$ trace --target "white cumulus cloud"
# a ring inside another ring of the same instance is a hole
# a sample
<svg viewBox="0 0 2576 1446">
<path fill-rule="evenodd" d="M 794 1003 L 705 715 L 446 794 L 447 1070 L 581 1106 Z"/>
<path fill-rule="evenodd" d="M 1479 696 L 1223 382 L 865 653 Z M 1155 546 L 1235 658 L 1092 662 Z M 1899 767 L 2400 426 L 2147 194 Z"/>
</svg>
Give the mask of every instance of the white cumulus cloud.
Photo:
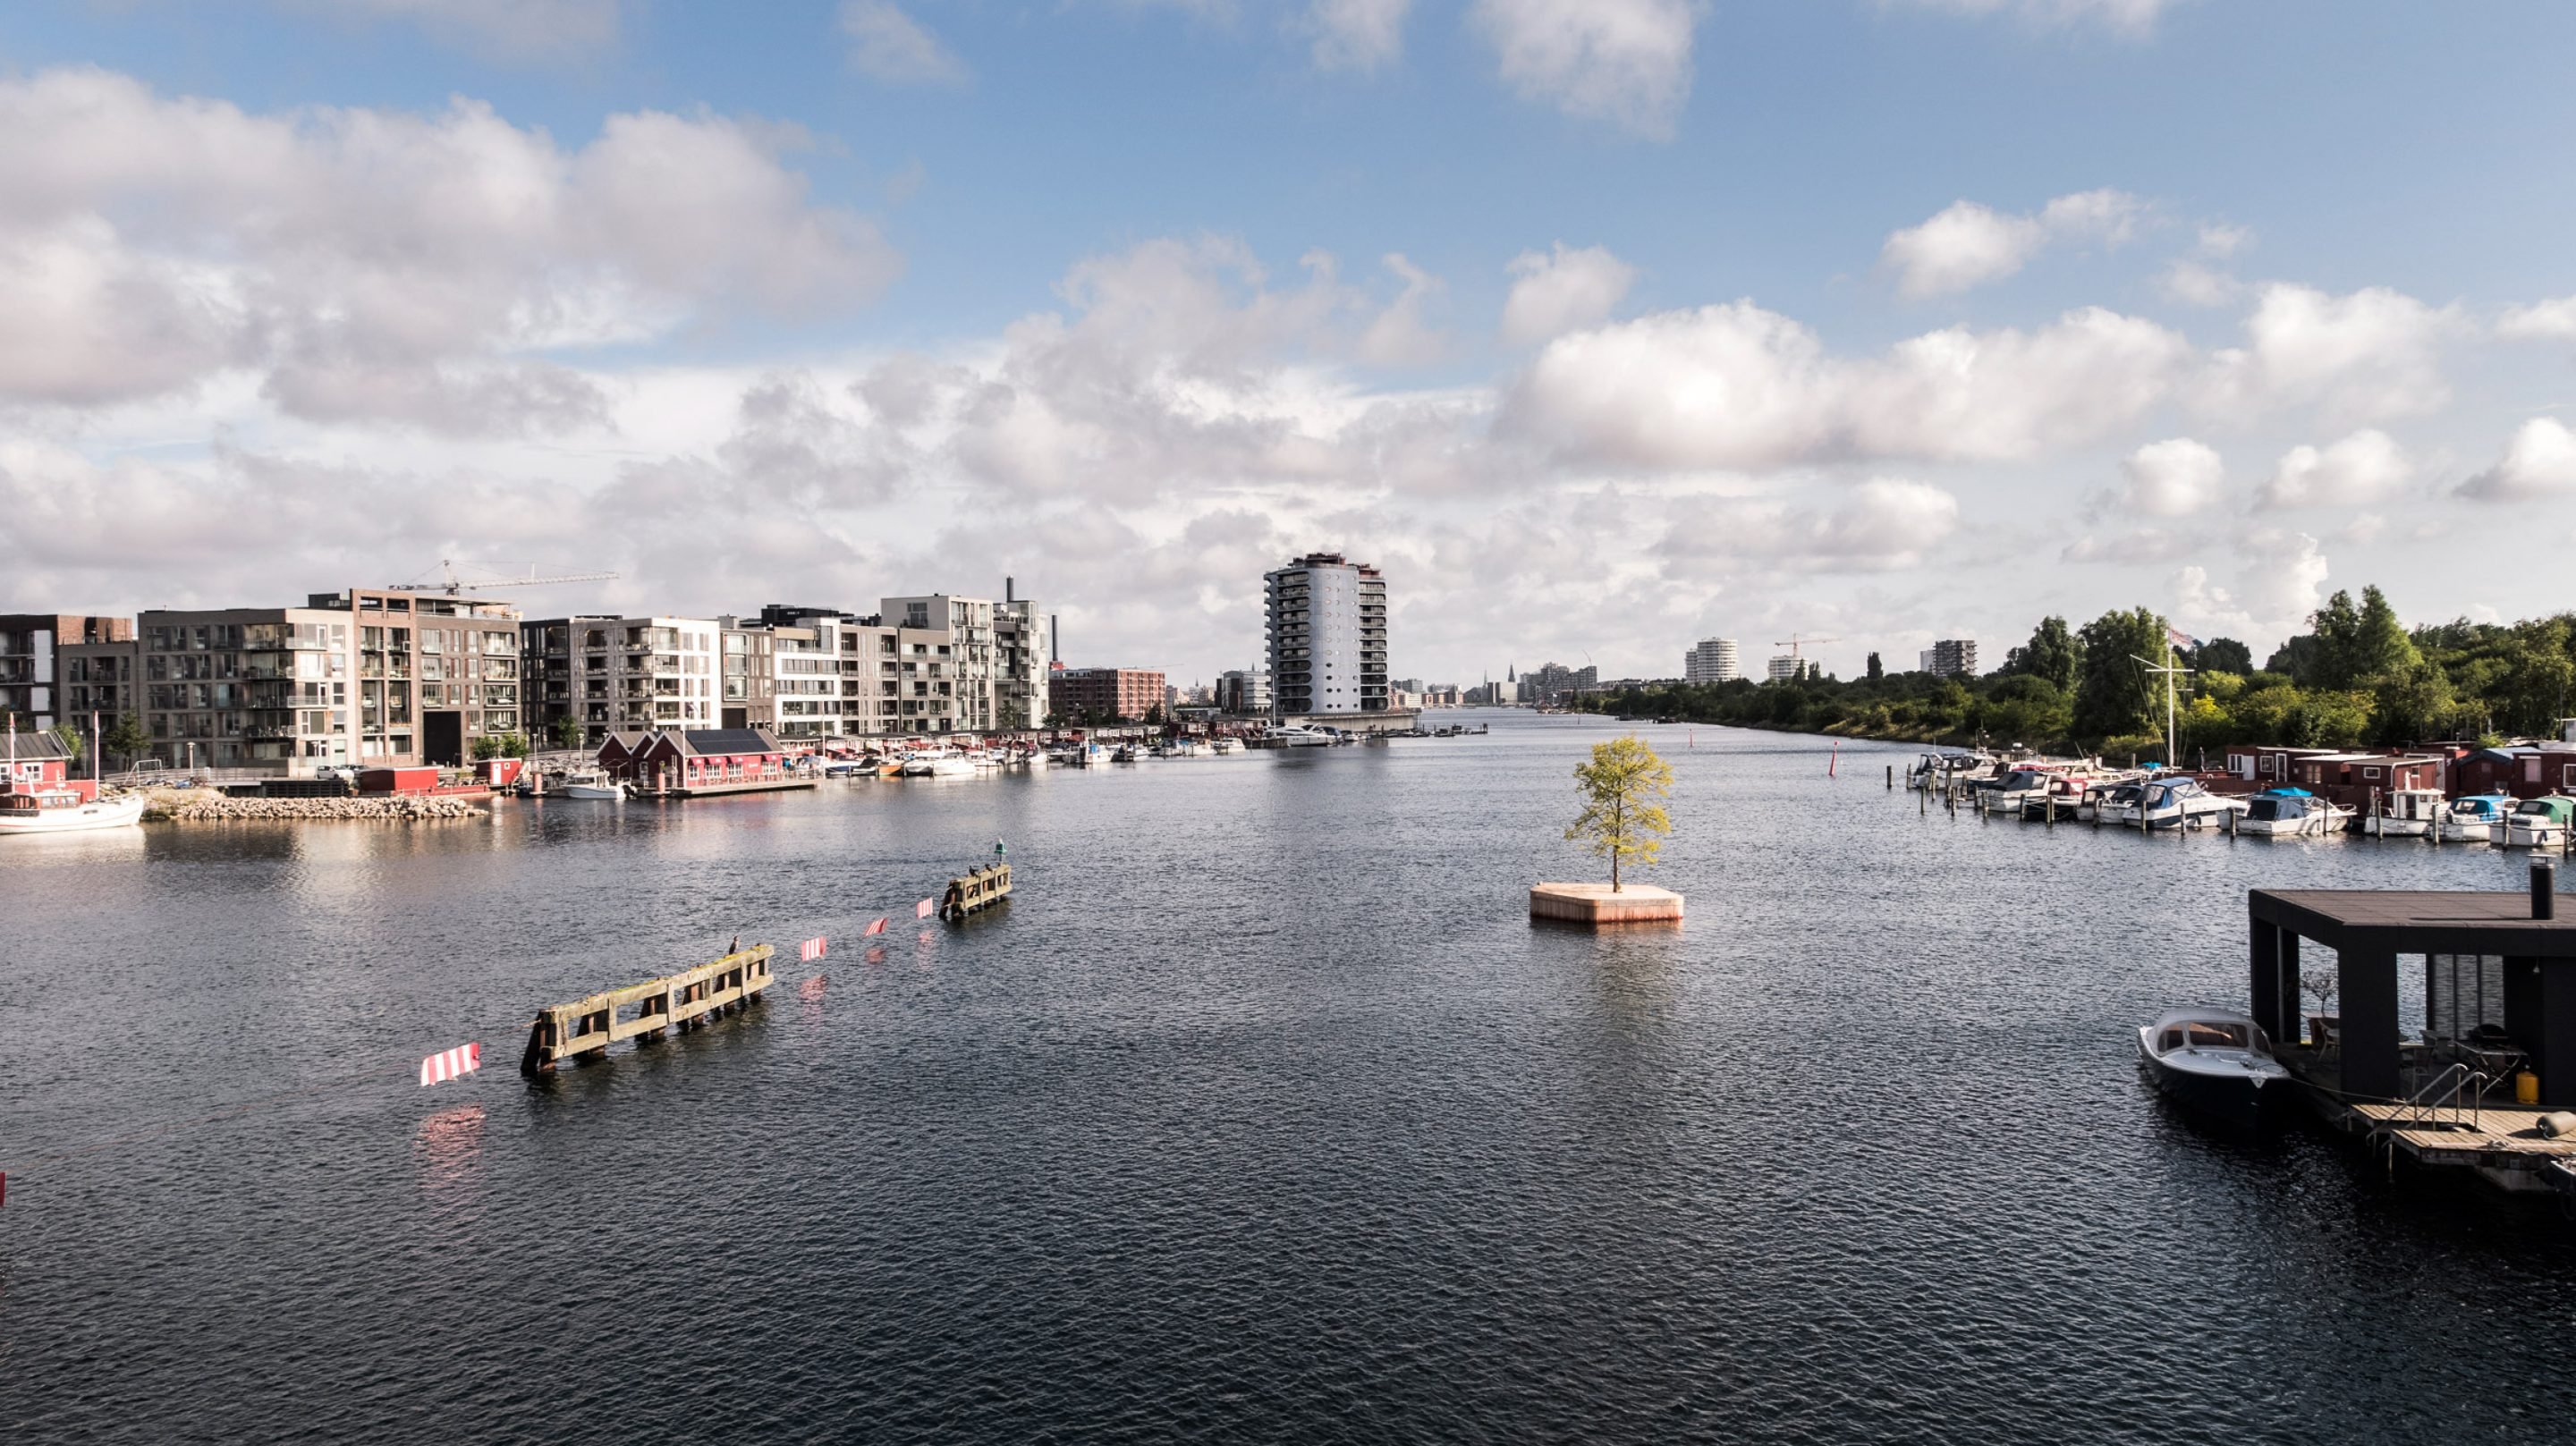
<svg viewBox="0 0 2576 1446">
<path fill-rule="evenodd" d="M 2412 478 L 2415 465 L 2393 438 L 2377 429 L 2362 429 L 2322 449 L 2312 445 L 2295 446 L 2283 455 L 2258 496 L 2258 506 L 2269 510 L 2317 506 L 2357 506 L 2386 498 Z"/>
<path fill-rule="evenodd" d="M 1505 341 L 1522 346 L 1605 320 L 1635 282 L 1636 270 L 1604 247 L 1571 248 L 1558 241 L 1550 253 L 1524 252 L 1509 263 L 1508 272 L 1515 278 L 1502 313 L 1501 331 Z"/>
<path fill-rule="evenodd" d="M 2190 355 L 2184 338 L 2152 323 L 2095 308 L 2070 312 L 2038 331 L 1946 329 L 1906 340 L 1879 357 L 1833 358 L 1812 331 L 1791 319 L 1743 302 L 1663 313 L 1559 337 L 1547 345 L 1507 393 L 1499 423 L 1505 432 L 1586 462 L 1631 467 L 1768 469 L 1792 464 L 1855 458 L 1986 460 L 2017 458 L 2095 440 L 2133 421 L 2171 392 Z"/>
<path fill-rule="evenodd" d="M 2508 309 L 2498 320 L 2495 330 L 2498 335 L 2507 339 L 2562 341 L 2576 339 L 2576 295 Z"/>
<path fill-rule="evenodd" d="M 2576 495 L 2576 433 L 2555 418 L 2539 417 L 2525 422 L 2510 440 L 2503 456 L 2493 466 L 2472 476 L 2457 489 L 2458 495 L 2481 501 L 2527 501 Z"/>
<path fill-rule="evenodd" d="M 2178 5 L 2182 0 L 1891 0 L 1898 3 L 1978 17 L 2003 13 L 2040 25 L 2056 26 L 2086 24 L 2096 25 L 2127 37 L 2143 37 L 2152 33 L 2164 13 Z"/>
<path fill-rule="evenodd" d="M 1693 72 L 1692 51 L 1698 12 L 1690 0 L 1476 0 L 1470 22 L 1497 50 L 1500 77 L 1524 98 L 1551 103 L 1572 116 L 1606 121 L 1648 137 L 1668 140 L 1689 93 Z"/>
<path fill-rule="evenodd" d="M 926 28 L 892 0 L 846 0 L 839 10 L 838 25 L 850 42 L 849 61 L 861 73 L 888 84 L 934 84 L 959 82 L 967 77 L 963 63 Z"/>
<path fill-rule="evenodd" d="M 315 418 L 367 416 L 445 432 L 550 430 L 600 414 L 599 388 L 533 352 L 549 347 L 633 342 L 740 309 L 798 315 L 868 299 L 900 271 L 900 259 L 864 217 L 810 200 L 806 179 L 782 158 L 805 141 L 791 128 L 706 114 L 612 114 L 591 143 L 573 150 L 463 98 L 437 113 L 328 108 L 259 115 L 219 101 L 162 97 L 129 76 L 69 68 L 0 83 L 0 316 L 0 400 L 82 407 L 148 397 L 246 370 L 291 414 Z"/>
<path fill-rule="evenodd" d="M 1918 566 L 1957 530 L 1960 509 L 1956 496 L 1929 484 L 1902 478 L 1874 478 L 1855 488 L 1847 499 L 1829 508 L 1804 507 L 1777 498 L 1701 497 L 1676 501 L 1656 554 L 1674 563 L 1747 562 L 1785 571 L 1836 572 L 1888 571 Z"/>
<path fill-rule="evenodd" d="M 2143 515 L 2162 518 L 2186 517 L 2202 511 L 2216 503 L 2224 490 L 2225 475 L 2222 457 L 2212 448 L 2191 438 L 2175 438 L 2142 446 L 2121 462 L 2126 485 L 2116 505 Z"/>
<path fill-rule="evenodd" d="M 1917 226 L 1892 233 L 1882 245 L 1881 266 L 1896 275 L 1901 294 L 1918 298 L 1959 293 L 2017 273 L 2051 243 L 2095 238 L 2113 246 L 2127 239 L 2146 206 L 2137 197 L 2108 188 L 2057 197 L 2035 214 L 2007 214 L 1969 200 L 1958 201 Z"/>
<path fill-rule="evenodd" d="M 2275 283 L 2264 286 L 2246 324 L 2247 346 L 2215 352 L 2198 399 L 2212 413 L 2238 422 L 2260 412 L 2288 407 L 2314 407 L 2329 420 L 2350 423 L 2421 414 L 2445 405 L 2449 394 L 2439 363 L 2442 345 L 2462 329 L 2457 307 L 2436 307 L 2387 288 L 2368 288 L 2338 296 L 2302 285 Z"/>
</svg>

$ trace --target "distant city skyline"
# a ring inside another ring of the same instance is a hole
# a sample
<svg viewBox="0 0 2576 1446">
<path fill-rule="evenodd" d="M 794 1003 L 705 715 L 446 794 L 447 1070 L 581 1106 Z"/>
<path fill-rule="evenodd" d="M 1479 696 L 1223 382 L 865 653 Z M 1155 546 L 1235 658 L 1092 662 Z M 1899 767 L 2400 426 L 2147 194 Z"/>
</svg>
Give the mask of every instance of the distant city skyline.
<svg viewBox="0 0 2576 1446">
<path fill-rule="evenodd" d="M 2568 605 L 2554 556 L 2576 541 L 2576 188 L 2560 183 L 2576 99 L 2559 74 L 2576 11 L 2526 0 L 2472 8 L 2319 0 L 1837 0 L 1749 8 L 1660 0 L 1371 0 L 1033 5 L 847 0 L 721 8 L 672 0 L 180 5 L 30 0 L 0 22 L 0 509 L 17 548 L 0 579 L 0 612 L 126 615 L 428 576 L 442 557 L 502 558 L 616 581 L 508 594 L 532 613 L 712 615 L 782 601 L 906 595 L 1009 572 L 1061 611 L 1074 660 L 1209 680 L 1262 654 L 1262 573 L 1315 550 L 1371 560 L 1388 578 L 1393 669 L 1446 682 L 1588 653 L 1604 677 L 1668 677 L 1693 639 L 1737 638 L 1750 671 L 1797 633 L 1833 673 L 1973 637 L 1996 659 L 2038 620 L 2141 604 L 2266 656 L 2328 592 L 2378 582 L 2409 621 L 2536 616 Z"/>
</svg>

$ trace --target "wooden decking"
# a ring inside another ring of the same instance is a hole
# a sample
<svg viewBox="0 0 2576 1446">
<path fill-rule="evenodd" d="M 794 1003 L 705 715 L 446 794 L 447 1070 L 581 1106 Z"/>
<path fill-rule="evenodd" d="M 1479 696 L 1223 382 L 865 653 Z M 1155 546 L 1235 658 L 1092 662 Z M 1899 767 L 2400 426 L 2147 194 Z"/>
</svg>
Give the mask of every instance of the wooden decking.
<svg viewBox="0 0 2576 1446">
<path fill-rule="evenodd" d="M 2537 1122 L 2548 1112 L 2534 1109 L 2434 1108 L 2411 1105 L 2354 1103 L 2349 1108 L 2408 1154 L 2428 1164 L 2482 1164 L 2499 1168 L 2534 1169 L 2554 1158 L 2576 1158 L 2576 1136 L 2553 1138 L 2540 1133 Z"/>
<path fill-rule="evenodd" d="M 1003 901 L 1012 891 L 1011 865 L 1003 863 L 981 867 L 950 880 L 937 910 L 942 920 L 959 921 Z"/>
<path fill-rule="evenodd" d="M 603 992 L 563 1004 L 540 1007 L 522 1061 L 522 1073 L 531 1076 L 552 1071 L 558 1063 L 596 1051 L 603 1053 L 611 1043 L 633 1038 L 658 1039 L 671 1027 L 690 1028 L 730 1010 L 746 1007 L 773 981 L 769 968 L 772 946 L 759 945 L 674 974 Z M 619 1017 L 630 1006 L 638 1009 L 632 1016 Z"/>
</svg>

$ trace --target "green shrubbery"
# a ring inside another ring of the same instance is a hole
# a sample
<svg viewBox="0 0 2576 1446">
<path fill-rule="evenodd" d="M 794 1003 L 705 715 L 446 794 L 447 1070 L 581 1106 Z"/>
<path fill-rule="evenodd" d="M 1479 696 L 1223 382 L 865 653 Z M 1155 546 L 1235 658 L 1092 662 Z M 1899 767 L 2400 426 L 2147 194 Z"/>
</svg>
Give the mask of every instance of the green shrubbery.
<svg viewBox="0 0 2576 1446">
<path fill-rule="evenodd" d="M 2576 703 L 2576 614 L 2505 625 L 2459 621 L 2407 631 L 2375 586 L 2356 600 L 2341 591 L 2258 670 L 2243 642 L 2213 638 L 2177 659 L 2195 669 L 2176 713 L 2183 762 L 2239 742 L 2328 747 L 2549 734 Z M 1990 743 L 2157 758 L 2164 749 L 2164 688 L 2135 659 L 2165 657 L 2166 622 L 2144 607 L 2108 613 L 2078 630 L 2051 616 L 1993 674 L 1951 680 L 1914 672 L 1840 681 L 1829 678 L 1632 689 L 1586 701 L 1594 711 L 1942 744 Z"/>
</svg>

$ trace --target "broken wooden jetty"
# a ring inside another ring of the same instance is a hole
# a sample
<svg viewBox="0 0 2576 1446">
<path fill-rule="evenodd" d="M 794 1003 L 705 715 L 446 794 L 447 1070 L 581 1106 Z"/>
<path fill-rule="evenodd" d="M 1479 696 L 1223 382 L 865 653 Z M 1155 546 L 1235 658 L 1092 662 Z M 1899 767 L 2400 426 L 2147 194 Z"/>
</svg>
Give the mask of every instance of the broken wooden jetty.
<svg viewBox="0 0 2576 1446">
<path fill-rule="evenodd" d="M 764 944 L 729 954 L 717 960 L 669 975 L 538 1010 L 520 1068 L 530 1076 L 551 1072 L 558 1063 L 596 1052 L 604 1055 L 609 1044 L 628 1039 L 660 1040 L 671 1027 L 691 1028 L 752 1004 L 773 981 L 770 966 L 772 947 Z"/>
<path fill-rule="evenodd" d="M 978 868 L 950 880 L 939 906 L 939 916 L 945 920 L 960 920 L 1002 901 L 1012 890 L 1012 877 L 1010 864 L 1000 863 Z"/>
</svg>

